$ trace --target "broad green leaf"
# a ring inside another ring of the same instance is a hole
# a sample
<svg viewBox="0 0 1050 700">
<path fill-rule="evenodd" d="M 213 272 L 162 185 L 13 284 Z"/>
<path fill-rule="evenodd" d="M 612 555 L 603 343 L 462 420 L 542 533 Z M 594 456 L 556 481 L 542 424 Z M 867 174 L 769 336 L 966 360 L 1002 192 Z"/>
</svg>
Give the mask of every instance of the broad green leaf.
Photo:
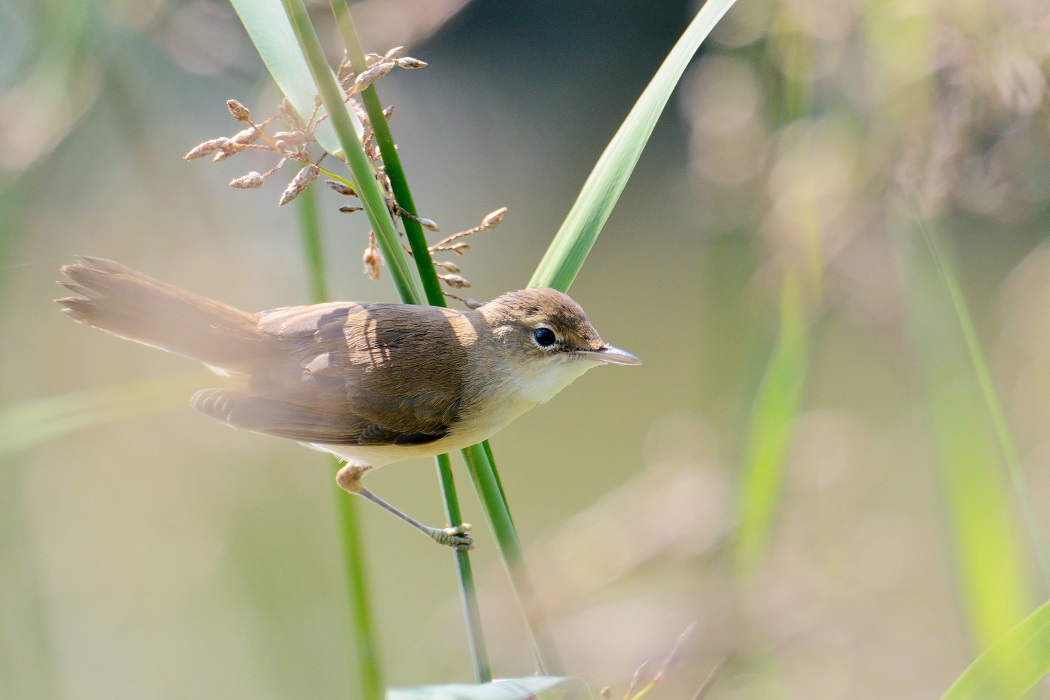
<svg viewBox="0 0 1050 700">
<path fill-rule="evenodd" d="M 1050 672 L 1050 602 L 1044 604 L 1009 631 L 973 661 L 943 696 L 941 700 L 973 700 L 991 698 L 1006 700 L 1019 697 Z M 1013 676 L 1013 691 L 1004 695 L 1001 679 L 1006 672 Z"/>
<path fill-rule="evenodd" d="M 707 0 L 673 48 L 612 139 L 595 166 L 556 236 L 529 282 L 529 287 L 544 286 L 566 291 L 578 273 L 623 190 L 671 94 L 692 57 L 717 23 L 732 6 L 736 0 Z"/>
</svg>

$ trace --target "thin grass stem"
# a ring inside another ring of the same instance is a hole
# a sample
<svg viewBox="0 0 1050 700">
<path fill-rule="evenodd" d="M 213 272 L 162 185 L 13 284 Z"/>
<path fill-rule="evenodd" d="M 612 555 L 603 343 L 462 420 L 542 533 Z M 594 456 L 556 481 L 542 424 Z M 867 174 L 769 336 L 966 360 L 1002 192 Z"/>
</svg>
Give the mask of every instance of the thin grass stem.
<svg viewBox="0 0 1050 700">
<path fill-rule="evenodd" d="M 421 297 L 407 264 L 386 202 L 376 183 L 371 165 L 360 143 L 350 115 L 344 102 L 344 95 L 326 60 L 317 35 L 301 0 L 282 0 L 298 42 L 342 148 L 358 194 L 386 260 L 399 295 L 405 303 L 419 303 Z"/>
<path fill-rule="evenodd" d="M 503 561 L 526 619 L 527 626 L 539 669 L 542 674 L 565 675 L 563 664 L 548 631 L 548 627 L 525 564 L 524 554 L 498 481 L 488 459 L 484 445 L 479 444 L 465 449 L 462 453 L 476 490 L 482 502 L 498 544 Z"/>
<path fill-rule="evenodd" d="M 468 551 L 455 550 L 455 554 L 462 601 L 475 677 L 477 684 L 492 682 L 492 673 L 484 637 L 477 595 Z M 436 457 L 439 479 L 443 489 L 446 515 L 449 525 L 456 526 L 462 524 L 462 517 L 456 495 L 449 455 L 443 454 Z"/>
<path fill-rule="evenodd" d="M 345 568 L 351 623 L 349 631 L 354 652 L 354 665 L 351 674 L 357 684 L 360 697 L 370 700 L 381 698 L 384 691 L 372 613 L 371 598 L 364 572 L 367 570 L 363 543 L 361 538 L 357 499 L 339 490 L 334 490 Z M 321 238 L 320 221 L 314 188 L 306 188 L 297 199 L 297 211 L 311 297 L 314 304 L 329 300 Z M 338 471 L 342 462 L 333 455 L 330 460 L 334 471 Z"/>
<path fill-rule="evenodd" d="M 409 241 L 427 302 L 434 306 L 445 306 L 445 298 L 433 266 L 422 226 L 413 217 L 418 213 L 375 86 L 371 85 L 361 94 L 383 161 L 398 206 L 413 216 L 401 217 Z M 480 618 L 480 610 L 468 552 L 456 550 L 454 555 L 457 563 L 457 572 L 476 681 L 482 683 L 491 681 L 492 676 Z M 355 72 L 360 75 L 368 66 L 349 10 L 344 1 L 332 0 L 331 6 L 342 36 L 347 53 Z M 456 490 L 448 455 L 438 455 L 435 460 L 449 524 L 454 527 L 463 524 Z"/>
<path fill-rule="evenodd" d="M 371 124 L 395 198 L 399 206 L 413 216 L 418 217 L 419 213 L 415 205 L 400 158 L 383 111 L 375 86 L 371 85 L 360 94 Z M 433 267 L 423 230 L 419 223 L 409 216 L 401 218 L 413 255 L 426 298 L 429 304 L 436 306 L 445 306 L 445 298 Z M 331 0 L 330 4 L 355 73 L 359 75 L 369 68 L 345 0 Z"/>
</svg>

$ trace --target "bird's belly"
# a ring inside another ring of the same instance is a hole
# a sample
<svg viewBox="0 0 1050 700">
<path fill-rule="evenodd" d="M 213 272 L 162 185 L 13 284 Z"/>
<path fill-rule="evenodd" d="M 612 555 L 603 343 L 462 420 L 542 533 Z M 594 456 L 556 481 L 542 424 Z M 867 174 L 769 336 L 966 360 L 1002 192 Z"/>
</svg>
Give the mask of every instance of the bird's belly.
<svg viewBox="0 0 1050 700">
<path fill-rule="evenodd" d="M 475 415 L 467 415 L 455 426 L 450 434 L 438 440 L 429 443 L 412 445 L 332 445 L 313 443 L 302 443 L 306 446 L 333 454 L 356 466 L 367 466 L 375 468 L 399 461 L 420 457 L 429 457 L 460 450 L 490 438 L 520 415 L 538 403 L 520 396 L 517 400 L 504 402 L 499 408 L 479 412 Z"/>
</svg>

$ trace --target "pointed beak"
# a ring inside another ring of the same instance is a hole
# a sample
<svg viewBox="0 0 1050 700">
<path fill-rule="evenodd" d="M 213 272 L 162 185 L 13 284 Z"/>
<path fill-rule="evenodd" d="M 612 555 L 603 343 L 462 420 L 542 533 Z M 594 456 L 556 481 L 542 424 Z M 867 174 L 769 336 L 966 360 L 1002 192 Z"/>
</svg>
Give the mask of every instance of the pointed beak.
<svg viewBox="0 0 1050 700">
<path fill-rule="evenodd" d="M 584 356 L 592 360 L 614 364 L 631 365 L 641 365 L 641 360 L 634 355 L 626 351 L 610 346 L 606 345 L 599 349 L 583 352 Z"/>
</svg>

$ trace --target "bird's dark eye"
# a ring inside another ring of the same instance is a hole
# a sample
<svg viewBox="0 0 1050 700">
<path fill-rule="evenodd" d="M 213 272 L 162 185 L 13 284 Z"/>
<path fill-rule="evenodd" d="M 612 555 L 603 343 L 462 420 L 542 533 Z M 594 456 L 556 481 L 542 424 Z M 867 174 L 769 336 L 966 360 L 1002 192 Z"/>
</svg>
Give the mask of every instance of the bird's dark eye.
<svg viewBox="0 0 1050 700">
<path fill-rule="evenodd" d="M 554 332 L 548 328 L 539 328 L 534 331 L 533 336 L 535 341 L 540 347 L 545 348 L 553 346 L 556 341 L 556 336 Z"/>
</svg>

